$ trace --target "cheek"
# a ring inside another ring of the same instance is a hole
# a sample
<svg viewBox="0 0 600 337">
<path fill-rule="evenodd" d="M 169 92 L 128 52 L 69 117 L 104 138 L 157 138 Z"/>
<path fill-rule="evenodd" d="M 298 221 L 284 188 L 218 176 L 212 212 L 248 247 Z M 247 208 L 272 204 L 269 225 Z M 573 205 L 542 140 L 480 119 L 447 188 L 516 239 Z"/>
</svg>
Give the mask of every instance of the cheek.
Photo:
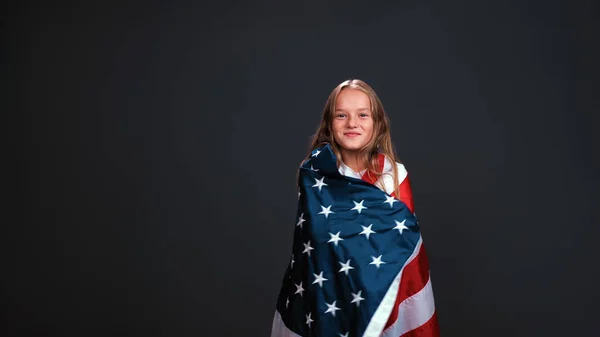
<svg viewBox="0 0 600 337">
<path fill-rule="evenodd" d="M 369 121 L 369 122 L 365 124 L 365 128 L 369 134 L 373 133 L 374 126 L 372 121 Z"/>
<path fill-rule="evenodd" d="M 334 121 L 332 124 L 332 128 L 331 128 L 333 132 L 333 133 L 337 133 L 341 131 L 342 127 L 340 123 L 338 121 Z"/>
</svg>

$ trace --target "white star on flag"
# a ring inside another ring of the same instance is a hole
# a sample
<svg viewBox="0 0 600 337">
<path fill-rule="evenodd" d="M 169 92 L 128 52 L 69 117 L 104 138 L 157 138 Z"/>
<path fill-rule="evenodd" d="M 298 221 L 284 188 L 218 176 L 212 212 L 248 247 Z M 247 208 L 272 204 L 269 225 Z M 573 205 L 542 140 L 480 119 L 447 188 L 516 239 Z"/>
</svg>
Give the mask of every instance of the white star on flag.
<svg viewBox="0 0 600 337">
<path fill-rule="evenodd" d="M 329 234 L 331 238 L 328 242 L 329 243 L 333 242 L 336 247 L 338 243 L 338 242 L 343 240 L 345 240 L 339 237 L 340 233 L 340 231 L 338 231 L 335 235 L 331 233 L 329 233 Z"/>
<path fill-rule="evenodd" d="M 360 233 L 358 234 L 360 235 L 364 234 L 366 237 L 368 241 L 370 234 L 375 233 L 376 233 L 374 230 L 373 232 L 371 228 L 373 224 L 372 224 L 367 227 L 361 225 L 361 226 L 363 229 L 364 230 Z"/>
<path fill-rule="evenodd" d="M 293 269 L 293 265 L 295 262 L 294 257 L 293 259 L 293 255 L 291 259 L 291 264 L 290 265 L 291 269 Z"/>
<path fill-rule="evenodd" d="M 336 307 L 336 301 L 332 301 L 334 302 L 332 304 L 324 303 L 326 304 L 328 308 L 326 312 L 325 310 L 325 314 L 327 313 L 331 313 L 335 318 L 335 311 L 337 310 L 341 310 L 340 308 Z"/>
<path fill-rule="evenodd" d="M 301 284 L 297 285 L 295 283 L 296 288 L 296 292 L 293 294 L 300 294 L 302 297 L 303 295 L 304 288 L 302 286 L 302 282 L 299 283 Z"/>
<path fill-rule="evenodd" d="M 363 200 L 359 203 L 358 203 L 355 201 L 353 201 L 355 205 L 355 207 L 350 210 L 357 210 L 360 215 L 362 210 L 363 209 L 367 209 L 367 207 L 363 205 L 364 200 Z"/>
<path fill-rule="evenodd" d="M 331 206 L 325 207 L 321 205 L 322 211 L 317 214 L 324 214 L 327 219 L 328 217 L 328 215 L 336 212 L 334 212 L 330 210 Z"/>
<path fill-rule="evenodd" d="M 376 258 L 372 256 L 371 257 L 373 261 L 369 264 L 375 264 L 378 269 L 381 264 L 383 264 L 387 263 L 381 260 L 382 256 L 381 254 L 380 256 Z"/>
<path fill-rule="evenodd" d="M 311 322 L 315 321 L 313 319 L 312 321 L 311 314 L 310 312 L 307 316 L 306 314 L 306 323 L 309 327 L 310 329 L 310 326 Z"/>
<path fill-rule="evenodd" d="M 315 278 L 314 282 L 312 284 L 318 283 L 321 288 L 322 286 L 324 281 L 327 281 L 328 279 L 323 277 L 323 273 L 322 270 L 320 274 L 317 274 L 319 275 L 313 273 L 313 274 Z"/>
<path fill-rule="evenodd" d="M 288 308 L 289 304 L 289 297 L 287 297 L 286 300 L 286 308 Z"/>
<path fill-rule="evenodd" d="M 313 171 L 317 172 L 320 170 L 318 169 L 314 169 L 312 164 L 311 163 L 311 168 L 309 168 Z"/>
<path fill-rule="evenodd" d="M 314 248 L 310 246 L 310 241 L 306 242 L 308 243 L 303 244 L 304 246 L 303 254 L 304 253 L 306 253 L 309 257 L 310 255 L 310 251 L 314 249 Z"/>
<path fill-rule="evenodd" d="M 302 213 L 299 218 L 299 220 L 296 226 L 299 226 L 301 229 L 302 227 L 303 222 L 307 221 L 303 218 L 304 213 Z"/>
<path fill-rule="evenodd" d="M 312 178 L 315 180 L 315 184 L 311 187 L 317 187 L 320 192 L 322 188 L 324 186 L 329 186 L 325 183 L 324 182 L 324 178 L 326 177 L 322 177 L 320 180 L 316 178 Z"/>
<path fill-rule="evenodd" d="M 341 334 L 340 332 L 339 337 L 348 337 L 349 332 L 348 334 L 348 332 L 344 334 Z"/>
<path fill-rule="evenodd" d="M 394 197 L 386 195 L 386 201 L 383 202 L 385 203 L 389 203 L 390 207 L 393 207 L 393 203 L 395 202 L 399 202 Z"/>
<path fill-rule="evenodd" d="M 407 221 L 406 220 L 405 218 L 402 222 L 399 222 L 395 220 L 397 226 L 392 229 L 398 229 L 399 233 L 402 234 L 404 234 L 401 232 L 405 229 L 410 229 L 403 224 Z"/>
<path fill-rule="evenodd" d="M 317 157 L 321 152 L 322 151 L 318 150 L 313 154 L 312 153 L 312 157 Z"/>
<path fill-rule="evenodd" d="M 352 293 L 353 299 L 351 302 L 352 303 L 356 303 L 357 308 L 360 304 L 360 301 L 366 300 L 362 297 L 361 296 L 362 290 L 357 293 Z"/>
<path fill-rule="evenodd" d="M 347 276 L 350 269 L 354 269 L 354 267 L 350 266 L 350 259 L 345 263 L 339 262 L 342 267 L 339 271 L 340 272 L 345 272 L 345 273 Z"/>
</svg>

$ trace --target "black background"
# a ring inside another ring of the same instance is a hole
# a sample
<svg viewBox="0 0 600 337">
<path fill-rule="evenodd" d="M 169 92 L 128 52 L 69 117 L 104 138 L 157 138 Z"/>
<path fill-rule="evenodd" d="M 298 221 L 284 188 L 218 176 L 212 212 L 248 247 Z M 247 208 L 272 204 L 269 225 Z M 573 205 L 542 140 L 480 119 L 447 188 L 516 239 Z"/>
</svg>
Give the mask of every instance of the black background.
<svg viewBox="0 0 600 337">
<path fill-rule="evenodd" d="M 346 78 L 361 78 L 376 89 L 391 119 L 393 142 L 409 172 L 430 264 L 442 336 L 600 336 L 598 300 L 599 178 L 598 137 L 599 88 L 598 5 L 590 1 L 427 1 L 364 1 L 141 2 L 21 3 L 3 8 L 3 60 L 6 154 L 16 154 L 17 161 L 6 160 L 6 185 L 17 183 L 17 193 L 10 195 L 5 213 L 2 274 L 4 311 L 1 336 L 268 336 L 279 285 L 290 255 L 296 203 L 295 168 L 303 158 L 329 91 Z"/>
</svg>

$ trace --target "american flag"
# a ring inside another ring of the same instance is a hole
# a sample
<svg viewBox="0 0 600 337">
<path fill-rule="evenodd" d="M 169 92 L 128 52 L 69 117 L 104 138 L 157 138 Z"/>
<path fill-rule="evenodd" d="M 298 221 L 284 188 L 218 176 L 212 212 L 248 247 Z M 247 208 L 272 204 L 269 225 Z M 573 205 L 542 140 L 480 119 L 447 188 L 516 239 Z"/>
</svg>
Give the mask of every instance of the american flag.
<svg viewBox="0 0 600 337">
<path fill-rule="evenodd" d="M 428 263 L 414 208 L 407 173 L 402 164 L 390 162 L 382 153 L 378 156 L 383 173 L 392 173 L 392 164 L 398 167 L 400 197 L 394 194 L 393 179 L 388 175 L 382 176 L 381 187 L 369 175 L 354 177 L 341 174 L 331 147 L 327 144 L 314 150 L 310 158 L 302 164 L 299 171 L 298 212 L 294 230 L 292 254 L 282 282 L 272 327 L 271 337 L 324 336 L 355 337 L 396 337 L 403 336 L 438 337 L 439 332 Z"/>
</svg>

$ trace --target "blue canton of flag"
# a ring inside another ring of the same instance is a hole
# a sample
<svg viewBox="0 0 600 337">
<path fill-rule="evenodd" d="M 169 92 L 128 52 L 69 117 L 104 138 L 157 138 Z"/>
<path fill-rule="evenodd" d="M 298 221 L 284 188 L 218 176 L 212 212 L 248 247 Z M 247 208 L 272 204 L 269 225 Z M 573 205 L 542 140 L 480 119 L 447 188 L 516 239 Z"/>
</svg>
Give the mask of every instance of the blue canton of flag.
<svg viewBox="0 0 600 337">
<path fill-rule="evenodd" d="M 339 173 L 336 158 L 328 144 L 313 151 L 311 157 L 301 165 L 299 175 L 298 211 L 294 231 L 292 255 L 283 279 L 276 308 L 281 320 L 290 331 L 300 336 L 379 336 L 383 330 L 393 306 L 382 302 L 387 294 L 398 290 L 393 285 L 404 265 L 414 252 L 420 240 L 420 233 L 416 217 L 405 204 L 395 199 L 377 187 L 365 181 L 345 176 Z"/>
</svg>

